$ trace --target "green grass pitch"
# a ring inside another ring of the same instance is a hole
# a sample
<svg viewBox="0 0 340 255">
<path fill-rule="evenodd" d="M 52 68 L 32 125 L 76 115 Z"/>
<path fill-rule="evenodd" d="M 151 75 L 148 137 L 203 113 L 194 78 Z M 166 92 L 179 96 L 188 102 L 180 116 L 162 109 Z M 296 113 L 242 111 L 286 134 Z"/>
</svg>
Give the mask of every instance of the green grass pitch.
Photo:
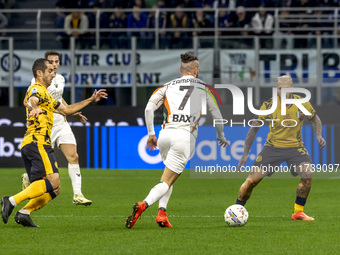
<svg viewBox="0 0 340 255">
<path fill-rule="evenodd" d="M 251 198 L 246 205 L 249 215 L 248 223 L 243 228 L 231 228 L 224 222 L 223 215 L 226 208 L 235 202 L 238 190 L 244 179 L 202 179 L 190 178 L 190 171 L 185 171 L 175 184 L 168 208 L 169 219 L 173 226 L 171 229 L 159 228 L 155 221 L 158 203 L 147 209 L 132 229 L 126 229 L 124 223 L 126 218 L 131 212 L 134 203 L 145 198 L 151 188 L 158 182 L 162 172 L 155 170 L 82 170 L 84 195 L 94 202 L 90 207 L 73 206 L 72 201 L 72 188 L 66 169 L 61 169 L 61 194 L 44 208 L 32 214 L 32 218 L 41 228 L 25 228 L 14 222 L 14 215 L 25 203 L 20 204 L 14 211 L 6 225 L 0 222 L 0 254 L 148 254 L 339 254 L 339 222 L 340 218 L 339 191 L 340 179 L 314 179 L 311 192 L 305 208 L 307 214 L 316 218 L 314 222 L 291 221 L 291 215 L 295 198 L 295 192 L 298 178 L 276 179 L 266 179 L 255 189 Z M 21 189 L 20 175 L 23 169 L 0 169 L 0 196 L 13 195 Z"/>
</svg>

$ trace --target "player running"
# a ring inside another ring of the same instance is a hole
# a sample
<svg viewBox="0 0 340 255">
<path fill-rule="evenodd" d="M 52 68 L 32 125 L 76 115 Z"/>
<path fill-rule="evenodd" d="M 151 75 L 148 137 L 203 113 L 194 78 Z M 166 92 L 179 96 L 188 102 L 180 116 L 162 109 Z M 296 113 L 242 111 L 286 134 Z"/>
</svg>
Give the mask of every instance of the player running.
<svg viewBox="0 0 340 255">
<path fill-rule="evenodd" d="M 74 194 L 73 199 L 73 203 L 76 205 L 91 205 L 92 201 L 84 197 L 81 190 L 82 181 L 77 151 L 77 145 L 75 137 L 68 122 L 65 117 L 57 113 L 53 113 L 53 125 L 51 133 L 51 140 L 52 148 L 58 147 L 62 151 L 68 162 L 68 171 L 72 184 Z M 53 70 L 56 75 L 51 84 L 47 89 L 48 93 L 56 100 L 64 105 L 68 105 L 62 97 L 65 85 L 65 80 L 63 76 L 57 73 L 60 65 L 60 56 L 58 52 L 54 51 L 49 51 L 45 53 L 45 58 L 51 61 L 53 65 Z M 22 185 L 23 189 L 27 188 L 29 184 L 29 180 L 26 173 L 22 175 Z M 84 124 L 87 122 L 87 118 L 79 112 L 72 115 L 80 120 L 80 122 Z M 26 108 L 27 93 L 23 103 Z M 31 82 L 31 86 L 36 82 L 34 77 Z M 28 89 L 29 92 L 30 87 Z"/>
<path fill-rule="evenodd" d="M 133 205 L 133 212 L 126 220 L 126 227 L 131 228 L 146 208 L 159 201 L 159 210 L 156 219 L 157 224 L 162 227 L 172 227 L 167 218 L 166 208 L 173 189 L 173 185 L 184 169 L 189 159 L 193 154 L 198 131 L 197 127 L 203 105 L 206 104 L 209 111 L 215 119 L 221 119 L 222 117 L 218 107 L 210 96 L 204 91 L 208 89 L 203 81 L 197 79 L 199 71 L 199 61 L 196 57 L 188 53 L 181 55 L 181 65 L 180 70 L 182 77 L 174 80 L 157 89 L 150 98 L 145 110 L 145 118 L 149 136 L 147 142 L 147 149 L 154 150 L 158 145 L 162 159 L 165 165 L 164 171 L 159 183 L 153 187 L 148 195 L 143 202 L 138 202 Z M 167 112 L 162 129 L 160 132 L 158 142 L 155 134 L 153 121 L 154 119 L 154 113 L 163 103 Z M 224 136 L 223 125 L 216 125 L 217 137 L 220 146 L 224 146 L 229 145 Z"/>
<path fill-rule="evenodd" d="M 27 117 L 27 130 L 21 145 L 21 152 L 30 182 L 30 184 L 27 188 L 13 196 L 6 196 L 1 199 L 1 203 L 2 207 L 1 212 L 3 221 L 6 224 L 10 215 L 13 211 L 14 207 L 25 200 L 29 199 L 29 202 L 20 210 L 15 215 L 15 222 L 24 226 L 31 227 L 38 227 L 30 217 L 30 213 L 40 209 L 57 196 L 60 192 L 60 182 L 58 169 L 51 143 L 50 137 L 53 124 L 53 112 L 56 111 L 61 114 L 66 115 L 74 114 L 90 104 L 98 101 L 103 98 L 107 98 L 107 94 L 103 90 L 95 91 L 91 97 L 75 104 L 65 106 L 51 96 L 47 91 L 55 75 L 52 64 L 49 60 L 41 58 L 35 61 L 32 68 L 33 74 L 36 80 L 35 84 L 31 86 L 28 92 L 26 113 Z"/>
<path fill-rule="evenodd" d="M 271 167 L 279 166 L 282 162 L 286 162 L 293 176 L 299 175 L 301 179 L 296 192 L 296 197 L 292 219 L 295 220 L 305 220 L 312 221 L 314 218 L 307 216 L 303 211 L 311 187 L 312 177 L 311 165 L 312 161 L 306 149 L 302 140 L 301 133 L 304 117 L 306 117 L 312 122 L 312 126 L 321 149 L 327 144 L 322 136 L 322 122 L 309 102 L 302 104 L 312 115 L 305 115 L 300 111 L 296 105 L 288 105 L 286 115 L 281 115 L 281 88 L 286 88 L 293 87 L 293 83 L 291 77 L 287 76 L 280 76 L 277 82 L 278 104 L 276 109 L 272 114 L 264 116 L 257 116 L 259 120 L 273 119 L 277 120 L 271 124 L 266 143 L 262 150 L 253 164 L 252 170 L 246 180 L 240 188 L 236 204 L 245 205 L 246 201 L 250 198 L 252 191 L 261 180 L 266 176 L 271 176 L 274 172 L 265 170 Z M 238 170 L 246 163 L 249 152 L 259 127 L 251 127 L 247 135 L 244 147 L 244 152 L 238 166 Z M 260 110 L 267 110 L 271 108 L 272 104 L 272 98 L 263 103 Z M 285 122 L 287 126 L 293 126 L 297 123 L 296 127 L 285 127 L 280 124 L 285 119 L 292 119 L 291 123 Z M 298 95 L 290 94 L 287 93 L 287 98 L 300 98 Z M 252 125 L 261 126 L 260 120 Z"/>
</svg>

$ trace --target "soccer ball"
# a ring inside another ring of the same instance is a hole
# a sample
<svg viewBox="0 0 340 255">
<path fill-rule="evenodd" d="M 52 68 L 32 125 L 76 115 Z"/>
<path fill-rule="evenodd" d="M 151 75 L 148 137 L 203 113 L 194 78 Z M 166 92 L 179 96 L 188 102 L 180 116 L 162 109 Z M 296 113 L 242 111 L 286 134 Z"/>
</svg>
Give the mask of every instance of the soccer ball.
<svg viewBox="0 0 340 255">
<path fill-rule="evenodd" d="M 241 227 L 243 226 L 247 223 L 248 219 L 248 212 L 244 206 L 237 204 L 236 204 L 229 206 L 226 210 L 224 216 L 225 221 L 229 226 L 234 227 Z"/>
</svg>

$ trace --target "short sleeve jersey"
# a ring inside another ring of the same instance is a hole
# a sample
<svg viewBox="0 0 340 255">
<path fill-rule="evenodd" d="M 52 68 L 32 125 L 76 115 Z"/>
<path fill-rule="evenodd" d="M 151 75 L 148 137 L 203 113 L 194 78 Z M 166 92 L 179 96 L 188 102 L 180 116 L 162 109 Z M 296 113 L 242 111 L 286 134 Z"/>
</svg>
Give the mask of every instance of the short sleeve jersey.
<svg viewBox="0 0 340 255">
<path fill-rule="evenodd" d="M 54 77 L 51 84 L 47 89 L 48 92 L 53 98 L 61 103 L 62 103 L 62 97 L 65 85 L 65 80 L 63 76 L 57 73 L 55 79 Z M 66 118 L 60 114 L 56 113 L 54 113 L 53 116 L 53 125 L 55 126 L 63 124 L 66 120 Z M 34 77 L 31 81 L 31 86 L 35 83 L 35 79 Z"/>
<path fill-rule="evenodd" d="M 27 125 L 27 130 L 25 134 L 24 138 L 22 142 L 21 148 L 30 143 L 34 142 L 45 145 L 51 145 L 50 139 L 51 131 L 53 124 L 53 112 L 60 106 L 60 102 L 56 101 L 48 92 L 46 88 L 42 84 L 36 83 L 31 86 L 27 92 L 28 99 L 31 97 L 35 97 L 39 99 L 38 106 L 44 113 L 40 114 L 37 118 L 29 117 L 30 112 L 26 107 Z"/>
<path fill-rule="evenodd" d="M 278 102 L 276 110 L 270 115 L 260 115 L 256 117 L 263 121 L 274 119 L 274 121 L 269 121 L 270 132 L 268 134 L 266 144 L 267 145 L 280 148 L 285 148 L 298 147 L 305 146 L 302 140 L 301 131 L 304 119 L 305 116 L 310 120 L 315 119 L 316 113 L 310 102 L 303 103 L 303 105 L 311 115 L 304 115 L 299 109 L 296 105 L 292 105 L 288 106 L 286 111 L 286 115 L 281 115 L 281 102 L 278 96 Z M 272 98 L 263 103 L 260 110 L 267 110 L 271 108 L 273 102 Z M 301 99 L 301 97 L 297 95 L 293 95 L 293 99 Z M 284 125 L 282 125 L 282 120 Z"/>
<path fill-rule="evenodd" d="M 163 126 L 163 128 L 179 128 L 188 130 L 190 132 L 194 132 L 196 137 L 197 128 L 199 119 L 202 113 L 202 108 L 206 106 L 207 102 L 208 89 L 203 81 L 192 76 L 188 75 L 171 81 L 163 86 L 155 90 L 149 101 L 153 103 L 158 107 L 164 103 L 165 108 Z"/>
</svg>

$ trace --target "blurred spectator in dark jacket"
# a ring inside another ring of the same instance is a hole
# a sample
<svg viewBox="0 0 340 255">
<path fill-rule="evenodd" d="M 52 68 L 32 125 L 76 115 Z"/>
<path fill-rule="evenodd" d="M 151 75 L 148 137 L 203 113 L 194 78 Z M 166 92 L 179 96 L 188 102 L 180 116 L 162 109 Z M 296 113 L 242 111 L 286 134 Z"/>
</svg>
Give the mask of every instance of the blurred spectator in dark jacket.
<svg viewBox="0 0 340 255">
<path fill-rule="evenodd" d="M 231 24 L 229 27 L 233 29 L 237 29 L 237 31 L 231 31 L 227 33 L 230 35 L 247 37 L 249 33 L 250 23 L 250 21 L 249 17 L 247 14 L 244 7 L 242 6 L 238 6 L 236 10 L 236 16 L 231 16 Z M 245 48 L 250 46 L 252 41 L 248 39 L 244 38 L 240 39 L 237 39 L 233 41 L 235 46 L 237 46 L 240 48 Z"/>
<path fill-rule="evenodd" d="M 160 48 L 166 48 L 168 47 L 168 43 L 166 32 L 165 30 L 167 26 L 167 19 L 166 12 L 160 11 L 159 13 L 158 24 L 159 44 Z M 156 21 L 157 23 L 156 16 L 156 11 L 159 7 L 160 6 L 155 5 L 151 8 L 155 11 L 150 12 L 147 19 L 147 23 L 146 27 L 149 28 L 156 28 Z M 148 48 L 152 48 L 155 42 L 155 31 L 151 31 L 153 32 L 148 32 L 148 43 L 146 44 Z"/>
<path fill-rule="evenodd" d="M 208 47 L 212 47 L 213 45 L 213 40 L 205 38 L 201 38 L 199 37 L 206 36 L 212 36 L 214 35 L 213 24 L 206 16 L 203 10 L 197 10 L 196 13 L 195 18 L 192 20 L 194 28 L 199 29 L 199 28 L 208 29 L 212 29 L 212 31 L 204 31 L 200 30 L 196 31 L 193 32 L 193 36 L 198 36 L 199 38 L 200 47 L 206 48 Z"/>
<path fill-rule="evenodd" d="M 169 27 L 172 28 L 188 28 L 190 27 L 189 20 L 187 16 L 184 12 L 182 6 L 177 6 L 176 9 L 175 13 L 171 14 Z M 190 41 L 188 32 L 178 31 L 174 31 L 176 32 L 171 32 L 171 36 L 172 38 L 170 47 L 175 48 L 185 48 L 190 47 L 190 45 L 191 39 Z"/>
<path fill-rule="evenodd" d="M 231 27 L 234 28 L 239 28 L 240 31 L 237 31 L 231 33 L 234 35 L 239 35 L 246 36 L 248 35 L 248 31 L 250 26 L 250 22 L 249 15 L 247 15 L 247 14 L 244 7 L 242 6 L 238 6 L 236 10 L 236 17 L 234 14 L 234 17 L 231 17 L 231 23 L 232 21 Z"/>
<path fill-rule="evenodd" d="M 221 10 L 224 8 L 228 8 L 225 6 L 220 6 L 220 8 L 218 14 L 218 27 L 221 28 L 227 28 L 233 25 L 231 21 L 230 16 L 227 10 Z M 226 31 L 219 31 L 218 35 L 230 35 L 230 32 Z"/>
<path fill-rule="evenodd" d="M 138 29 L 142 28 L 146 28 L 147 16 L 148 15 L 140 10 L 142 9 L 138 6 L 134 6 L 133 8 L 133 12 L 128 15 L 127 24 L 127 28 L 134 28 L 134 30 L 129 31 L 128 34 L 130 36 L 144 37 L 146 36 L 146 32 L 145 31 L 141 31 Z"/>
<path fill-rule="evenodd" d="M 213 28 L 213 24 L 211 23 L 209 19 L 207 19 L 205 14 L 203 10 L 197 10 L 196 13 L 195 18 L 192 20 L 194 28 Z M 193 32 L 193 36 L 210 36 L 214 34 L 214 32 L 212 31 L 202 31 L 198 30 Z"/>
<path fill-rule="evenodd" d="M 107 44 L 109 47 L 114 49 L 127 48 L 127 47 L 129 43 L 127 43 L 127 36 L 126 32 L 120 31 L 115 33 L 115 29 L 126 29 L 127 27 L 127 19 L 125 15 L 121 10 L 120 8 L 116 8 L 115 12 L 111 13 L 111 15 L 101 20 L 101 27 L 104 28 L 108 28 L 113 30 L 109 32 L 107 32 L 101 33 L 101 46 Z"/>
</svg>

